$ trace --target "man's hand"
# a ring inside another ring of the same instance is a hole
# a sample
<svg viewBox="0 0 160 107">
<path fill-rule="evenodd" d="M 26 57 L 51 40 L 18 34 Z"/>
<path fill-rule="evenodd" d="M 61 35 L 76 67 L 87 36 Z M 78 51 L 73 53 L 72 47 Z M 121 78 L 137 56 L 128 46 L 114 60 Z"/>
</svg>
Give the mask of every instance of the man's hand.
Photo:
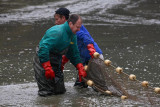
<svg viewBox="0 0 160 107">
<path fill-rule="evenodd" d="M 79 80 L 81 83 L 82 79 L 81 77 L 86 77 L 87 75 L 84 69 L 84 67 L 82 63 L 80 63 L 76 65 L 76 69 L 77 68 L 79 72 L 78 71 L 79 75 Z"/>
<path fill-rule="evenodd" d="M 63 72 L 64 69 L 64 65 L 70 60 L 64 55 L 63 54 L 62 59 L 61 69 Z"/>
<path fill-rule="evenodd" d="M 94 44 L 88 44 L 87 46 L 87 50 L 88 49 L 90 53 L 89 53 L 92 59 L 93 58 L 95 57 L 93 56 L 96 51 L 93 45 Z"/>
<path fill-rule="evenodd" d="M 52 69 L 52 65 L 51 67 L 50 61 L 49 61 L 42 63 L 42 65 L 43 69 L 44 67 L 45 72 L 45 76 L 48 80 L 50 77 L 51 81 L 54 77 L 55 79 L 55 73 Z"/>
</svg>

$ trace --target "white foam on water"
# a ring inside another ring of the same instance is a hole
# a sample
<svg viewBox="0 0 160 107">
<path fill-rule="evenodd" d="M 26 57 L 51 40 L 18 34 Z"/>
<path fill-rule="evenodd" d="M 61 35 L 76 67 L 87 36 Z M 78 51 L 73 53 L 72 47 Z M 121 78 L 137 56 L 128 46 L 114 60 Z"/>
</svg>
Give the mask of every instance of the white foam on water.
<svg viewBox="0 0 160 107">
<path fill-rule="evenodd" d="M 12 21 L 32 22 L 43 19 L 53 18 L 53 17 L 55 10 L 59 8 L 60 7 L 64 7 L 68 8 L 71 12 L 72 13 L 82 14 L 86 14 L 90 12 L 97 10 L 95 9 L 100 9 L 102 12 L 108 8 L 108 9 L 115 5 L 123 3 L 123 0 L 105 0 L 107 1 L 101 0 L 87 0 L 89 1 L 84 0 L 78 1 L 80 0 L 68 0 L 66 1 L 62 1 L 46 3 L 42 5 L 30 6 L 25 7 L 23 8 L 11 10 L 9 13 L 0 14 L 0 24 Z"/>
<path fill-rule="evenodd" d="M 159 25 L 160 24 L 160 20 L 158 19 L 152 19 L 154 18 L 146 19 L 145 17 L 141 16 L 132 16 L 122 15 L 110 13 L 107 11 L 119 5 L 125 5 L 124 11 L 125 10 L 133 8 L 134 8 L 139 5 L 136 3 L 140 3 L 144 2 L 144 0 L 140 2 L 131 3 L 130 4 L 131 0 L 86 0 L 70 0 L 64 1 L 66 0 L 60 0 L 62 1 L 55 2 L 51 2 L 40 5 L 27 6 L 22 8 L 11 10 L 7 13 L 0 14 L 0 24 L 1 24 L 13 21 L 24 23 L 32 23 L 36 21 L 52 19 L 56 10 L 60 7 L 64 7 L 68 8 L 71 12 L 72 13 L 80 14 L 82 16 L 83 20 L 86 20 L 93 21 L 93 23 L 87 23 L 85 24 L 91 25 L 95 25 L 94 21 L 102 22 L 100 23 L 96 23 L 96 25 L 108 25 L 112 23 L 113 24 L 127 24 L 131 25 L 138 24 L 148 25 L 157 24 Z"/>
</svg>

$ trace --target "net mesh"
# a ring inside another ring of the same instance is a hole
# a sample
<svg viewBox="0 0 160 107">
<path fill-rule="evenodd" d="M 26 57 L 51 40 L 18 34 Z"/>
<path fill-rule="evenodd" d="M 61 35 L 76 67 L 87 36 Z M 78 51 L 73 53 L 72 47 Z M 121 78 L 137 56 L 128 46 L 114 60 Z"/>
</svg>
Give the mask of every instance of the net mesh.
<svg viewBox="0 0 160 107">
<path fill-rule="evenodd" d="M 87 84 L 97 91 L 107 95 L 109 95 L 121 97 L 121 99 L 129 99 L 140 102 L 147 103 L 154 105 L 160 104 L 160 94 L 154 92 L 154 88 L 148 85 L 145 87 L 142 86 L 142 82 L 141 82 L 135 78 L 131 79 L 130 79 L 129 75 L 122 71 L 118 73 L 116 71 L 114 66 L 110 64 L 111 65 L 106 66 L 106 65 L 102 59 L 98 58 L 94 58 L 90 60 L 86 71 L 87 73 L 87 77 L 82 79 L 87 83 Z M 89 84 L 88 82 L 90 80 L 94 83 Z"/>
</svg>

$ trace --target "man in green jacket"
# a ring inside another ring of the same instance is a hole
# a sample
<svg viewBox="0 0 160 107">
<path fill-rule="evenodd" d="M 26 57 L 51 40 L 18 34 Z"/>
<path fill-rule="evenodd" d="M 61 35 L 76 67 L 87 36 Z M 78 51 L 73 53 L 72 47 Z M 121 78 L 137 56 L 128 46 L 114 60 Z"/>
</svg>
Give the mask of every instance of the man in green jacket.
<svg viewBox="0 0 160 107">
<path fill-rule="evenodd" d="M 79 51 L 77 45 L 77 41 L 76 32 L 79 31 L 82 23 L 82 20 L 80 16 L 75 14 L 74 14 L 69 17 L 69 19 L 64 24 L 60 25 L 56 25 L 47 30 L 45 34 L 41 40 L 38 47 L 37 48 L 36 55 L 34 58 L 34 64 L 35 78 L 36 78 L 39 90 L 38 93 L 41 96 L 46 96 L 56 94 L 61 94 L 65 92 L 66 90 L 64 84 L 64 80 L 63 73 L 61 70 L 62 55 L 64 55 L 64 54 L 69 58 L 71 63 L 78 69 L 79 77 L 79 81 L 83 81 L 81 77 L 86 77 L 87 74 L 86 73 L 84 70 L 83 64 L 81 63 Z"/>
</svg>

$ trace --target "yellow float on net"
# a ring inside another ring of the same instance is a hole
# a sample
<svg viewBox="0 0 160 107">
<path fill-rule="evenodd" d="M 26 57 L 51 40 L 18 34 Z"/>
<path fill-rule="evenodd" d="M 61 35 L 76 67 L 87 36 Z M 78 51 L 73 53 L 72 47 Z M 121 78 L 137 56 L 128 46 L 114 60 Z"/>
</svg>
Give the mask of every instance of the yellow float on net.
<svg viewBox="0 0 160 107">
<path fill-rule="evenodd" d="M 108 90 L 105 91 L 105 92 L 110 95 L 112 94 L 112 92 Z"/>
<path fill-rule="evenodd" d="M 91 80 L 88 80 L 87 83 L 88 86 L 91 86 L 95 83 Z"/>
<path fill-rule="evenodd" d="M 144 81 L 140 84 L 144 87 L 148 87 L 149 84 L 148 81 Z"/>
<path fill-rule="evenodd" d="M 136 80 L 136 76 L 134 74 L 130 74 L 129 77 L 130 80 Z"/>
<path fill-rule="evenodd" d="M 86 64 L 84 67 L 85 72 L 86 70 L 87 72 L 88 67 Z"/>
<path fill-rule="evenodd" d="M 117 67 L 116 70 L 116 72 L 120 74 L 121 72 L 122 74 L 123 69 L 119 67 Z"/>
<path fill-rule="evenodd" d="M 159 87 L 155 87 L 154 90 L 156 93 L 160 94 L 160 88 Z"/>
<path fill-rule="evenodd" d="M 93 54 L 94 58 L 97 58 L 101 55 L 97 52 L 96 52 Z"/>
<path fill-rule="evenodd" d="M 111 65 L 111 61 L 110 60 L 106 60 L 104 61 L 105 65 L 110 66 Z"/>
<path fill-rule="evenodd" d="M 123 95 L 121 97 L 122 100 L 127 99 L 127 96 Z"/>
</svg>

